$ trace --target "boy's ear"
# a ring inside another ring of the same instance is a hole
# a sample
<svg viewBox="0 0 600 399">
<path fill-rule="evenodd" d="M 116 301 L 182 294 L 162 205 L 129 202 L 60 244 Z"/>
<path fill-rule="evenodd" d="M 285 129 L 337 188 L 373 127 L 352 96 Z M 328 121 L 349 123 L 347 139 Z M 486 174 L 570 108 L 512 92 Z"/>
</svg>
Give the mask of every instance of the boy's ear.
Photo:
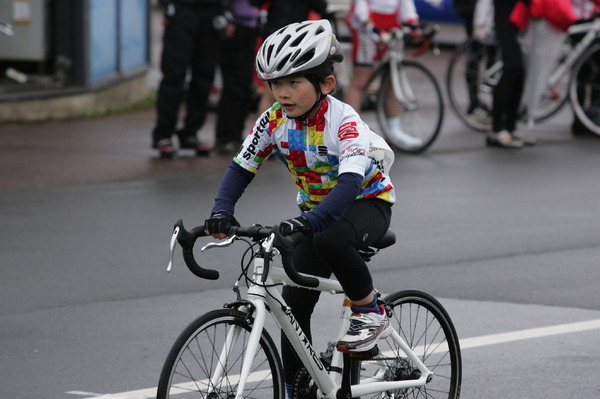
<svg viewBox="0 0 600 399">
<path fill-rule="evenodd" d="M 331 93 L 334 90 L 336 81 L 334 75 L 328 75 L 323 81 L 320 86 L 321 86 L 321 90 L 324 95 Z"/>
</svg>

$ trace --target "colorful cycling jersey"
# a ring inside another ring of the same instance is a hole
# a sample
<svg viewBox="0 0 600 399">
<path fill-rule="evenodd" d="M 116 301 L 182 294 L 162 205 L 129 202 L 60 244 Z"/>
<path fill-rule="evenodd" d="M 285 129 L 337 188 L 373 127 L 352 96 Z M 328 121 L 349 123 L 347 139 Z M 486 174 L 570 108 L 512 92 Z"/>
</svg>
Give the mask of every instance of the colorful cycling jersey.
<svg viewBox="0 0 600 399">
<path fill-rule="evenodd" d="M 336 185 L 339 174 L 350 172 L 363 176 L 361 190 L 357 198 L 378 198 L 391 203 L 395 202 L 394 188 L 382 161 L 368 156 L 372 140 L 370 135 L 375 135 L 350 106 L 328 95 L 323 101 L 316 115 L 308 119 L 307 123 L 294 119 L 288 119 L 278 103 L 262 114 L 252 128 L 250 135 L 246 138 L 238 155 L 234 158 L 234 162 L 250 172 L 256 173 L 270 154 L 274 152 L 286 165 L 298 190 L 297 203 L 303 211 L 314 209 Z"/>
</svg>

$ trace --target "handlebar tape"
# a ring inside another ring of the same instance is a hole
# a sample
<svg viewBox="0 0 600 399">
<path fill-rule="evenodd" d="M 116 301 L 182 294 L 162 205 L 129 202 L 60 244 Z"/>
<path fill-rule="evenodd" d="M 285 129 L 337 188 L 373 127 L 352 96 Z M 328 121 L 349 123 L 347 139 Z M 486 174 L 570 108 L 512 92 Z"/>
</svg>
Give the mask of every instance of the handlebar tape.
<svg viewBox="0 0 600 399">
<path fill-rule="evenodd" d="M 175 227 L 179 227 L 180 231 L 177 239 L 182 248 L 184 260 L 189 270 L 198 277 L 210 280 L 215 280 L 219 278 L 219 272 L 215 270 L 202 268 L 196 261 L 193 253 L 193 249 L 196 239 L 207 235 L 204 232 L 204 226 L 199 226 L 189 231 L 184 228 L 182 220 L 178 220 L 175 225 Z"/>
</svg>

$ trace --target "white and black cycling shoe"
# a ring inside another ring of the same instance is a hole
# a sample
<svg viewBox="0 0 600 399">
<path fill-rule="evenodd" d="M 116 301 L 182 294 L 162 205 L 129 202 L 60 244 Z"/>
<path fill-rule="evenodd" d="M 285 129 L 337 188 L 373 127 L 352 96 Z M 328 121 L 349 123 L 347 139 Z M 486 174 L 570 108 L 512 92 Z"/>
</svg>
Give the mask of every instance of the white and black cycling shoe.
<svg viewBox="0 0 600 399">
<path fill-rule="evenodd" d="M 386 338 L 391 335 L 392 331 L 389 318 L 382 306 L 381 308 L 383 314 L 379 314 L 374 312 L 366 313 L 353 313 L 350 317 L 350 326 L 347 332 L 337 343 L 337 350 L 343 352 L 365 352 L 370 350 L 374 347 L 379 339 Z"/>
</svg>

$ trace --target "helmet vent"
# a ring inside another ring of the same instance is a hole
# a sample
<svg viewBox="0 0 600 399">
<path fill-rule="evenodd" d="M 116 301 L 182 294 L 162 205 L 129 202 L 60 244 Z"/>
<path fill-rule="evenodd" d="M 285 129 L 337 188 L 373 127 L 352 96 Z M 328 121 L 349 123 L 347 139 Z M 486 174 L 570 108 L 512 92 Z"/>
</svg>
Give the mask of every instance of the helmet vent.
<svg viewBox="0 0 600 399">
<path fill-rule="evenodd" d="M 301 53 L 301 49 L 299 47 L 293 54 L 289 60 L 291 61 L 289 62 L 294 62 L 296 58 Z"/>
<path fill-rule="evenodd" d="M 295 39 L 290 45 L 291 47 L 295 47 L 299 46 L 299 44 L 303 41 L 307 34 L 307 32 L 304 32 Z"/>
<path fill-rule="evenodd" d="M 289 41 L 291 37 L 290 35 L 287 35 L 283 37 L 277 49 L 277 53 L 281 52 L 282 49 L 286 46 Z"/>
<path fill-rule="evenodd" d="M 277 67 L 277 71 L 281 71 L 284 67 L 285 68 L 287 63 L 288 63 L 291 56 L 292 55 L 288 55 L 283 59 L 281 60 Z"/>
<path fill-rule="evenodd" d="M 269 60 L 270 60 L 272 56 L 273 50 L 275 46 L 271 45 L 272 46 L 268 46 L 267 49 L 266 59 Z"/>
<path fill-rule="evenodd" d="M 308 62 L 314 57 L 315 53 L 314 49 L 312 49 L 312 50 L 304 54 L 294 62 L 293 66 L 296 67 L 306 64 Z"/>
</svg>

